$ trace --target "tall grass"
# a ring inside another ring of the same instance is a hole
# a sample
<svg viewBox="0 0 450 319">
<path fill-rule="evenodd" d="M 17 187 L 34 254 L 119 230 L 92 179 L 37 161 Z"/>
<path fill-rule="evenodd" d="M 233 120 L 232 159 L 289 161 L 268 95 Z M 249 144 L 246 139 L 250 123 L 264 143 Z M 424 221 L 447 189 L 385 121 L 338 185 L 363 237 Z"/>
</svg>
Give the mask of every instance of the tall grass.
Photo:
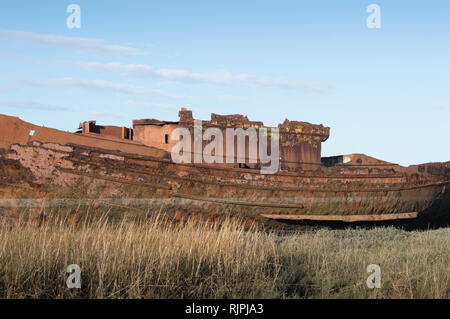
<svg viewBox="0 0 450 319">
<path fill-rule="evenodd" d="M 106 216 L 95 220 L 72 223 L 67 218 L 17 220 L 13 222 L 2 222 L 0 228 L 0 298 L 344 298 L 450 298 L 450 293 L 450 229 L 409 232 L 393 228 L 306 231 L 282 236 L 253 229 L 245 230 L 240 221 L 227 220 L 220 223 L 210 223 L 191 220 L 175 224 L 160 215 L 145 221 L 126 221 L 111 223 Z M 81 268 L 81 289 L 69 289 L 66 285 L 66 266 L 77 263 Z M 369 289 L 366 284 L 368 264 L 379 264 L 381 268 L 381 289 Z"/>
</svg>

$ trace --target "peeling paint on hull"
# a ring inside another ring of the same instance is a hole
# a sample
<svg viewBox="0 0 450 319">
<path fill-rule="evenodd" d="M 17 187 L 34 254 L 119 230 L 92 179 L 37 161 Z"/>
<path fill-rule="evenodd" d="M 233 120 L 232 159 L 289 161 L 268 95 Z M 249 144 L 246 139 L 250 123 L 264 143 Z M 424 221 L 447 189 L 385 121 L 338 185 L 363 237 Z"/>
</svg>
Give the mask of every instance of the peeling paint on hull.
<svg viewBox="0 0 450 319">
<path fill-rule="evenodd" d="M 351 165 L 344 164 L 312 171 L 282 172 L 272 175 L 261 175 L 258 170 L 231 168 L 201 164 L 176 164 L 171 162 L 165 152 L 135 143 L 103 138 L 100 143 L 93 142 L 91 138 L 45 128 L 43 133 L 40 128 L 14 118 L 16 122 L 13 135 L 0 125 L 0 130 L 3 150 L 0 155 L 0 164 L 13 163 L 17 170 L 23 169 L 30 173 L 33 185 L 55 184 L 62 187 L 71 185 L 81 177 L 87 182 L 100 181 L 113 189 L 118 185 L 134 185 L 150 189 L 156 198 L 166 199 L 163 203 L 177 211 L 195 213 L 235 214 L 253 217 L 281 216 L 293 220 L 307 219 L 316 220 L 378 220 L 397 219 L 405 214 L 412 218 L 422 214 L 449 214 L 449 200 L 450 170 L 449 163 L 431 163 L 406 167 L 391 164 Z M 34 129 L 34 136 L 25 138 L 21 130 L 21 124 L 24 130 Z M 0 184 L 15 183 L 2 178 Z M 417 212 L 416 216 L 407 212 Z"/>
</svg>

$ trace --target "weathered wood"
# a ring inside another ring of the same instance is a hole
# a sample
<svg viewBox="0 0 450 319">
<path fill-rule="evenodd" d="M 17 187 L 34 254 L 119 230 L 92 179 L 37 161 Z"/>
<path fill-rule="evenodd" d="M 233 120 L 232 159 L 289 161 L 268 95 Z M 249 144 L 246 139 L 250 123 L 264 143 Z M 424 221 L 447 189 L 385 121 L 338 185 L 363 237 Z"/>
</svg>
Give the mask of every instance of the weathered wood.
<svg viewBox="0 0 450 319">
<path fill-rule="evenodd" d="M 304 220 L 317 221 L 335 221 L 350 222 L 373 221 L 384 221 L 388 220 L 411 219 L 416 218 L 419 214 L 416 212 L 408 212 L 410 213 L 391 214 L 369 215 L 349 215 L 345 216 L 333 215 L 288 215 L 266 214 L 262 214 L 261 217 L 278 220 L 287 220 L 300 221 Z"/>
</svg>

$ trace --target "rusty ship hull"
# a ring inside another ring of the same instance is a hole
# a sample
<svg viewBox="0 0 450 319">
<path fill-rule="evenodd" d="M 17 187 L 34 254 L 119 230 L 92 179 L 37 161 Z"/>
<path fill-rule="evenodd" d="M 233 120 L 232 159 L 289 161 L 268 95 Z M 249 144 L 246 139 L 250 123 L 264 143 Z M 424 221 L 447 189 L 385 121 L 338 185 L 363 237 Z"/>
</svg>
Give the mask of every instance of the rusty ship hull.
<svg viewBox="0 0 450 319">
<path fill-rule="evenodd" d="M 34 125 L 16 118 L 2 115 L 0 119 L 0 160 L 2 172 L 0 187 L 6 188 L 25 183 L 33 187 L 45 185 L 56 185 L 60 187 L 68 187 L 80 180 L 93 185 L 106 185 L 114 194 L 112 198 L 126 196 L 120 190 L 136 187 L 146 190 L 146 196 L 156 205 L 163 205 L 182 215 L 196 214 L 235 215 L 256 218 L 295 221 L 338 221 L 347 222 L 413 219 L 420 217 L 449 216 L 450 163 L 430 163 L 405 167 L 377 160 L 361 154 L 348 155 L 346 161 L 331 165 L 326 161 L 319 169 L 262 175 L 258 170 L 247 168 L 232 168 L 218 165 L 196 164 L 176 164 L 172 162 L 168 153 L 159 149 L 131 141 L 126 141 L 111 137 L 71 133 Z"/>
</svg>

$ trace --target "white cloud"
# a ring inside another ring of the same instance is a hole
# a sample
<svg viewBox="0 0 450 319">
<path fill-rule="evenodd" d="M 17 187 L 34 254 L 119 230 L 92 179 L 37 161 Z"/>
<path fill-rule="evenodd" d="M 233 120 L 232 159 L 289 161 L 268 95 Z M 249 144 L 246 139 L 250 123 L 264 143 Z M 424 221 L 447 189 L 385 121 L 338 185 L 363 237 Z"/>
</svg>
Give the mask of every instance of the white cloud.
<svg viewBox="0 0 450 319">
<path fill-rule="evenodd" d="M 441 104 L 434 104 L 428 105 L 428 108 L 435 110 L 439 110 L 440 111 L 445 110 L 449 107 L 443 103 Z"/>
<path fill-rule="evenodd" d="M 114 83 L 102 80 L 88 80 L 68 77 L 44 80 L 34 80 L 14 77 L 9 79 L 13 80 L 18 87 L 45 88 L 57 88 L 80 89 L 86 90 L 111 92 L 131 95 L 144 96 L 156 96 L 174 99 L 182 99 L 186 100 L 190 99 L 211 100 L 242 102 L 248 102 L 252 101 L 251 99 L 239 97 L 223 95 L 201 94 L 194 95 L 174 94 L 162 90 L 127 84 L 122 84 Z"/>
<path fill-rule="evenodd" d="M 133 56 L 144 55 L 144 52 L 135 48 L 126 46 L 107 44 L 105 40 L 92 38 L 80 38 L 61 36 L 48 34 L 44 35 L 31 32 L 18 31 L 12 30 L 0 29 L 0 37 L 6 39 L 18 42 L 27 43 L 34 43 L 58 46 L 77 50 L 78 52 L 102 55 L 125 56 Z"/>
<path fill-rule="evenodd" d="M 79 112 L 81 108 L 77 108 L 62 106 L 58 106 L 51 104 L 38 102 L 33 100 L 17 99 L 0 99 L 0 108 L 7 108 L 25 110 L 48 111 L 55 112 L 53 111 Z M 169 104 L 154 103 L 145 101 L 139 101 L 130 100 L 122 102 L 117 102 L 114 108 L 118 108 L 122 110 L 124 107 L 139 108 L 164 109 L 172 109 L 177 110 L 181 108 L 177 105 Z M 96 109 L 88 109 L 83 111 L 84 114 L 88 115 L 106 117 L 122 119 L 126 118 L 126 114 L 114 112 L 111 111 L 111 106 L 106 107 L 99 107 Z"/>
<path fill-rule="evenodd" d="M 65 78 L 60 78 L 45 80 L 34 80 L 19 78 L 14 79 L 15 82 L 27 87 L 48 88 L 70 88 L 100 91 L 109 91 L 133 95 L 156 96 L 160 96 L 172 98 L 178 98 L 182 96 L 171 94 L 161 90 L 126 84 L 119 84 L 101 80 L 87 80 L 67 77 Z"/>
<path fill-rule="evenodd" d="M 20 109 L 42 110 L 45 111 L 73 111 L 69 108 L 48 104 L 45 104 L 38 102 L 30 100 L 16 100 L 4 99 L 0 99 L 0 107 Z"/>
<path fill-rule="evenodd" d="M 28 56 L 25 54 L 13 52 L 6 51 L 4 50 L 0 50 L 0 56 L 13 57 L 20 58 L 24 58 Z"/>
<path fill-rule="evenodd" d="M 291 89 L 303 92 L 316 92 L 320 93 L 330 91 L 334 86 L 329 83 L 320 83 L 306 82 L 278 77 L 264 76 L 260 76 L 248 74 L 236 74 L 222 70 L 205 73 L 191 72 L 186 70 L 157 68 L 144 64 L 124 64 L 117 62 L 108 63 L 92 62 L 66 62 L 65 64 L 75 65 L 91 71 L 110 72 L 116 72 L 128 77 L 137 77 L 146 78 L 150 77 L 173 81 L 188 83 L 192 83 L 211 84 L 225 86 L 248 86 L 271 87 L 287 89 Z"/>
</svg>

